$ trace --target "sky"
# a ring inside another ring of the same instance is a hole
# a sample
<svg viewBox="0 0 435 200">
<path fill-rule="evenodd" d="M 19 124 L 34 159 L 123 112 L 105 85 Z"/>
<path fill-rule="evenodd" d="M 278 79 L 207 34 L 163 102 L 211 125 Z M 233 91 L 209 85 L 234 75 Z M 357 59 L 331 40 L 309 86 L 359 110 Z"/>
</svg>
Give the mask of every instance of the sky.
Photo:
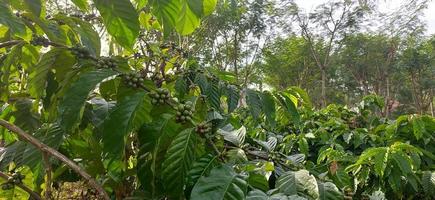
<svg viewBox="0 0 435 200">
<path fill-rule="evenodd" d="M 423 18 L 425 21 L 427 25 L 427 30 L 426 34 L 431 35 L 431 34 L 435 34 L 435 0 L 431 0 L 428 7 L 424 12 L 425 16 Z M 383 11 L 394 10 L 399 5 L 404 2 L 410 0 L 386 0 L 382 1 L 379 1 L 379 8 Z M 327 1 L 328 0 L 295 0 L 296 3 L 301 7 L 308 11 L 314 10 L 315 7 L 320 4 Z"/>
</svg>

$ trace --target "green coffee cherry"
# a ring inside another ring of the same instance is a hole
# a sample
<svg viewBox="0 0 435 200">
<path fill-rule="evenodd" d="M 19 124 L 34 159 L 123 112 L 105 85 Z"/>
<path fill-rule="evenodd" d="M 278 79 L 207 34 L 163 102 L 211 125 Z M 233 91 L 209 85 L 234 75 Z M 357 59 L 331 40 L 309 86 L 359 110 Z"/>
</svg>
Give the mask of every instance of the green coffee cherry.
<svg viewBox="0 0 435 200">
<path fill-rule="evenodd" d="M 117 67 L 118 65 L 117 66 L 117 61 L 109 57 L 100 57 L 97 62 L 96 64 L 97 68 L 107 68 L 112 69 Z"/>
<path fill-rule="evenodd" d="M 176 122 L 180 123 L 184 123 L 191 120 L 193 115 L 192 103 L 190 102 L 186 102 L 185 104 L 181 104 L 176 107 Z"/>
<path fill-rule="evenodd" d="M 206 122 L 201 122 L 203 123 L 198 124 L 195 129 L 196 133 L 199 133 L 197 134 L 203 135 L 210 132 L 212 127 L 212 125 L 211 124 Z"/>
<path fill-rule="evenodd" d="M 169 90 L 168 90 L 164 88 L 160 88 L 155 91 L 150 92 L 149 94 L 152 99 L 153 104 L 162 104 L 166 103 L 170 99 L 170 95 Z M 156 101 L 153 101 L 154 100 Z"/>
<path fill-rule="evenodd" d="M 42 36 L 33 36 L 32 40 L 29 42 L 33 45 L 36 46 L 41 46 L 48 47 L 50 45 L 50 41 L 46 38 Z"/>
<path fill-rule="evenodd" d="M 75 47 L 73 47 L 69 49 L 73 55 L 75 55 L 77 58 L 82 59 L 86 59 L 90 57 L 90 53 L 85 47 L 77 46 Z"/>
<path fill-rule="evenodd" d="M 125 74 L 123 75 L 123 79 L 126 85 L 130 87 L 136 88 L 140 88 L 145 86 L 144 85 L 143 81 L 139 81 L 142 79 L 143 80 L 142 75 L 138 73 L 132 72 L 134 73 Z"/>
</svg>

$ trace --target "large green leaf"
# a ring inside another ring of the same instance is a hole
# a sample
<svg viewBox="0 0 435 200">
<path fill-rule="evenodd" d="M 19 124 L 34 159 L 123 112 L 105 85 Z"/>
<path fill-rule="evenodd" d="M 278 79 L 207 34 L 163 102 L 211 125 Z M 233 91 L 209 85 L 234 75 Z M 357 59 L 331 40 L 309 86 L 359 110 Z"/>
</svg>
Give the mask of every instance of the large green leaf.
<svg viewBox="0 0 435 200">
<path fill-rule="evenodd" d="M 182 4 L 180 0 L 176 1 L 170 0 L 151 0 L 150 3 L 151 3 L 154 15 L 157 17 L 159 21 L 163 26 L 165 33 L 168 34 L 175 26 L 179 18 L 179 13 L 181 12 Z"/>
<path fill-rule="evenodd" d="M 15 16 L 7 5 L 7 4 L 1 1 L 0 2 L 0 24 L 2 24 L 6 26 L 10 29 L 13 34 L 17 34 L 21 36 L 24 36 L 26 33 L 26 28 L 24 24 L 20 19 Z"/>
<path fill-rule="evenodd" d="M 262 103 L 260 95 L 257 91 L 251 89 L 247 89 L 246 92 L 246 102 L 248 105 L 250 111 L 254 119 L 258 119 L 260 117 L 262 110 Z"/>
<path fill-rule="evenodd" d="M 162 176 L 165 188 L 168 193 L 172 196 L 177 197 L 181 195 L 183 190 L 185 181 L 187 174 L 191 167 L 195 158 L 195 149 L 198 142 L 196 137 L 196 133 L 193 128 L 189 128 L 184 130 L 177 135 L 172 142 L 167 152 L 166 157 L 163 163 L 163 167 Z"/>
<path fill-rule="evenodd" d="M 192 11 L 196 16 L 201 17 L 209 15 L 213 12 L 216 6 L 217 2 L 217 0 L 187 0 L 187 2 L 189 6 Z"/>
<path fill-rule="evenodd" d="M 435 198 L 435 189 L 434 191 L 435 185 L 435 172 L 428 171 L 424 171 L 422 175 L 421 182 L 421 184 L 423 188 L 423 190 L 428 197 L 431 196 L 429 197 Z"/>
<path fill-rule="evenodd" d="M 139 149 L 137 171 L 138 176 L 141 183 L 150 198 L 157 199 L 163 189 L 163 186 L 159 180 L 160 169 L 163 161 L 163 158 L 169 145 L 178 132 L 180 125 L 176 123 L 172 115 L 167 114 L 163 114 L 160 116 L 150 124 L 146 124 L 138 131 Z"/>
<path fill-rule="evenodd" d="M 13 68 L 20 59 L 22 54 L 22 49 L 23 45 L 21 44 L 13 47 L 9 53 L 4 60 L 0 62 L 0 100 L 3 100 L 4 102 L 8 102 L 10 90 L 9 92 L 9 88 L 10 84 L 9 85 L 11 75 L 11 71 L 13 71 Z"/>
<path fill-rule="evenodd" d="M 193 187 L 199 179 L 200 177 L 208 175 L 208 174 L 211 170 L 213 168 L 218 165 L 218 155 L 206 154 L 194 163 L 191 169 L 188 174 L 188 179 L 187 186 L 189 187 Z"/>
<path fill-rule="evenodd" d="M 41 164 L 42 160 L 42 154 L 37 148 L 30 144 L 20 141 L 18 141 L 10 145 L 5 148 L 0 157 L 0 167 L 4 167 L 8 165 L 12 161 L 18 166 L 23 166 L 25 165 L 33 168 Z M 61 145 L 63 141 L 64 131 L 56 124 L 45 124 L 32 135 L 43 143 L 55 149 L 57 149 Z"/>
<path fill-rule="evenodd" d="M 276 184 L 279 191 L 287 195 L 296 195 L 305 196 L 309 197 L 313 199 L 319 199 L 319 189 L 315 177 L 309 174 L 308 170 L 300 170 L 298 171 L 289 171 L 285 173 L 279 177 Z"/>
<path fill-rule="evenodd" d="M 117 74 L 117 72 L 107 69 L 101 69 L 87 72 L 81 75 L 76 82 L 74 82 L 64 95 L 64 97 L 59 106 L 59 112 L 61 125 L 66 129 L 64 130 L 70 130 L 77 126 L 77 122 L 81 117 L 83 108 L 87 99 L 88 95 L 95 89 L 98 84 L 109 77 L 113 76 Z"/>
<path fill-rule="evenodd" d="M 149 113 L 151 106 L 149 98 L 146 92 L 141 91 L 129 96 L 128 96 L 119 101 L 116 106 L 105 121 L 102 126 L 103 130 L 103 151 L 111 155 L 122 155 L 124 151 L 125 139 L 126 135 L 134 128 L 138 128 L 137 126 L 142 124 L 151 120 Z"/>
<path fill-rule="evenodd" d="M 341 200 L 345 197 L 343 195 L 336 186 L 336 185 L 331 182 L 318 182 L 319 194 L 319 199 L 322 200 Z"/>
<path fill-rule="evenodd" d="M 241 147 L 243 144 L 245 140 L 246 132 L 246 128 L 243 126 L 238 129 L 230 129 L 233 127 L 229 126 L 227 126 L 220 129 L 217 132 L 223 136 L 225 140 L 230 142 L 236 146 Z"/>
<path fill-rule="evenodd" d="M 292 119 L 295 124 L 299 124 L 300 122 L 300 115 L 295 104 L 288 96 L 283 93 L 277 93 L 279 94 L 275 94 L 275 95 L 279 102 L 282 107 L 287 111 L 286 114 L 287 115 Z"/>
<path fill-rule="evenodd" d="M 247 200 L 301 200 L 301 199 L 292 197 L 291 198 L 286 195 L 282 193 L 278 193 L 271 195 L 269 195 L 260 190 L 256 189 L 254 189 L 248 193 Z M 304 199 L 306 198 L 301 198 Z"/>
<path fill-rule="evenodd" d="M 226 92 L 227 99 L 228 111 L 230 113 L 234 111 L 237 108 L 240 96 L 238 91 L 236 87 L 232 86 L 228 86 Z"/>
<path fill-rule="evenodd" d="M 273 96 L 270 92 L 265 91 L 265 92 L 262 93 L 261 100 L 262 98 L 263 111 L 266 117 L 266 120 L 271 127 L 275 127 L 276 123 L 275 119 L 276 115 L 275 100 Z"/>
<path fill-rule="evenodd" d="M 217 81 L 213 81 L 208 84 L 207 95 L 207 99 L 210 105 L 218 111 L 222 110 L 221 109 L 220 103 L 220 99 L 221 95 L 218 83 Z"/>
<path fill-rule="evenodd" d="M 42 4 L 41 0 L 24 0 L 24 4 L 26 5 L 27 9 L 31 11 L 34 16 L 39 18 L 41 15 L 42 8 L 41 4 Z"/>
<path fill-rule="evenodd" d="M 376 155 L 375 156 L 375 165 L 374 163 L 375 172 L 379 175 L 377 176 L 383 177 L 385 169 L 387 165 L 389 154 L 389 149 L 387 148 L 383 149 L 380 149 L 383 151 L 381 151 Z"/>
<path fill-rule="evenodd" d="M 136 39 L 139 34 L 140 24 L 138 18 L 138 14 L 136 10 L 129 0 L 94 0 L 95 5 L 99 11 L 103 19 L 104 24 L 109 34 L 114 37 L 117 42 L 122 46 L 128 49 L 132 49 Z"/>
<path fill-rule="evenodd" d="M 68 69 L 74 64 L 72 58 L 65 49 L 59 49 L 55 48 L 57 49 L 53 49 L 42 55 L 39 61 L 33 69 L 30 75 L 29 87 L 29 91 L 32 97 L 38 98 L 42 98 L 45 94 L 45 89 L 47 85 L 47 78 L 50 71 L 56 67 L 60 67 L 64 70 Z"/>
<path fill-rule="evenodd" d="M 72 0 L 73 3 L 79 8 L 83 11 L 87 11 L 88 9 L 88 5 L 87 0 Z"/>
<path fill-rule="evenodd" d="M 214 168 L 211 172 L 209 176 L 201 177 L 195 185 L 191 193 L 190 200 L 202 200 L 206 199 L 221 200 L 244 200 L 247 190 L 247 183 L 244 176 L 236 173 L 231 167 L 225 165 Z"/>
<path fill-rule="evenodd" d="M 83 46 L 87 48 L 93 56 L 97 57 L 100 55 L 100 51 L 101 47 L 99 34 L 96 31 L 92 25 L 88 22 L 79 19 L 74 17 L 71 17 L 61 16 L 60 15 L 56 17 L 61 19 L 79 35 L 80 42 L 81 42 Z"/>
<path fill-rule="evenodd" d="M 1 189 L 0 192 L 0 199 L 11 200 L 16 200 L 29 199 L 29 193 L 19 187 L 15 186 L 10 190 L 5 190 Z M 31 191 L 34 187 L 34 177 L 31 170 L 27 167 L 22 167 L 17 169 L 21 174 L 25 176 L 25 177 L 22 181 L 23 185 L 27 186 Z M 1 178 L 0 181 L 0 185 L 2 185 L 6 183 L 8 179 Z"/>
<path fill-rule="evenodd" d="M 200 24 L 200 18 L 192 11 L 190 7 L 187 3 L 183 3 L 181 7 L 181 11 L 179 13 L 179 18 L 177 22 L 175 27 L 178 33 L 182 34 L 183 35 L 187 35 L 193 32 Z"/>
</svg>

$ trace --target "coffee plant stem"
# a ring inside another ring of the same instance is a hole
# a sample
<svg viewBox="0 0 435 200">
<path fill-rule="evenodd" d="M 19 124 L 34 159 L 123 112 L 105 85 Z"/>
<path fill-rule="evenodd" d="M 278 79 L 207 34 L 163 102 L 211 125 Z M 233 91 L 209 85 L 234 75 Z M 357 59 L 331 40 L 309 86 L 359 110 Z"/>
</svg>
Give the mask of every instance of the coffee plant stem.
<svg viewBox="0 0 435 200">
<path fill-rule="evenodd" d="M 10 46 L 16 45 L 24 41 L 18 40 L 10 40 L 12 41 L 8 41 L 1 43 L 0 44 L 0 48 L 2 48 Z"/>
<path fill-rule="evenodd" d="M 108 195 L 105 191 L 103 187 L 96 182 L 90 175 L 74 162 L 56 150 L 42 143 L 38 140 L 18 127 L 0 118 L 0 125 L 4 127 L 10 131 L 16 133 L 20 139 L 29 143 L 33 145 L 41 151 L 50 155 L 60 160 L 86 180 L 89 184 L 91 186 L 106 200 L 110 199 Z"/>
<path fill-rule="evenodd" d="M 33 191 L 28 187 L 25 185 L 21 183 L 17 183 L 19 184 L 14 184 L 19 187 L 29 194 L 33 199 L 38 200 L 42 200 L 42 199 L 37 193 Z M 11 177 L 9 175 L 5 174 L 6 173 L 0 171 L 0 177 L 6 180 L 7 180 Z"/>
</svg>

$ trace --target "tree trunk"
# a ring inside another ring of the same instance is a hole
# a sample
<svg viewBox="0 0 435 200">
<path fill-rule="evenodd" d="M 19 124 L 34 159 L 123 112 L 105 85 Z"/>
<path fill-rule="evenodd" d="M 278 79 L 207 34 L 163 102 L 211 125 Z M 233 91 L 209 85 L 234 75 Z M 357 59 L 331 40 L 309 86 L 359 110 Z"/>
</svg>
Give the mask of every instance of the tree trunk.
<svg viewBox="0 0 435 200">
<path fill-rule="evenodd" d="M 321 70 L 321 107 L 325 107 L 327 103 L 326 100 L 326 71 L 324 67 L 322 67 Z"/>
</svg>

